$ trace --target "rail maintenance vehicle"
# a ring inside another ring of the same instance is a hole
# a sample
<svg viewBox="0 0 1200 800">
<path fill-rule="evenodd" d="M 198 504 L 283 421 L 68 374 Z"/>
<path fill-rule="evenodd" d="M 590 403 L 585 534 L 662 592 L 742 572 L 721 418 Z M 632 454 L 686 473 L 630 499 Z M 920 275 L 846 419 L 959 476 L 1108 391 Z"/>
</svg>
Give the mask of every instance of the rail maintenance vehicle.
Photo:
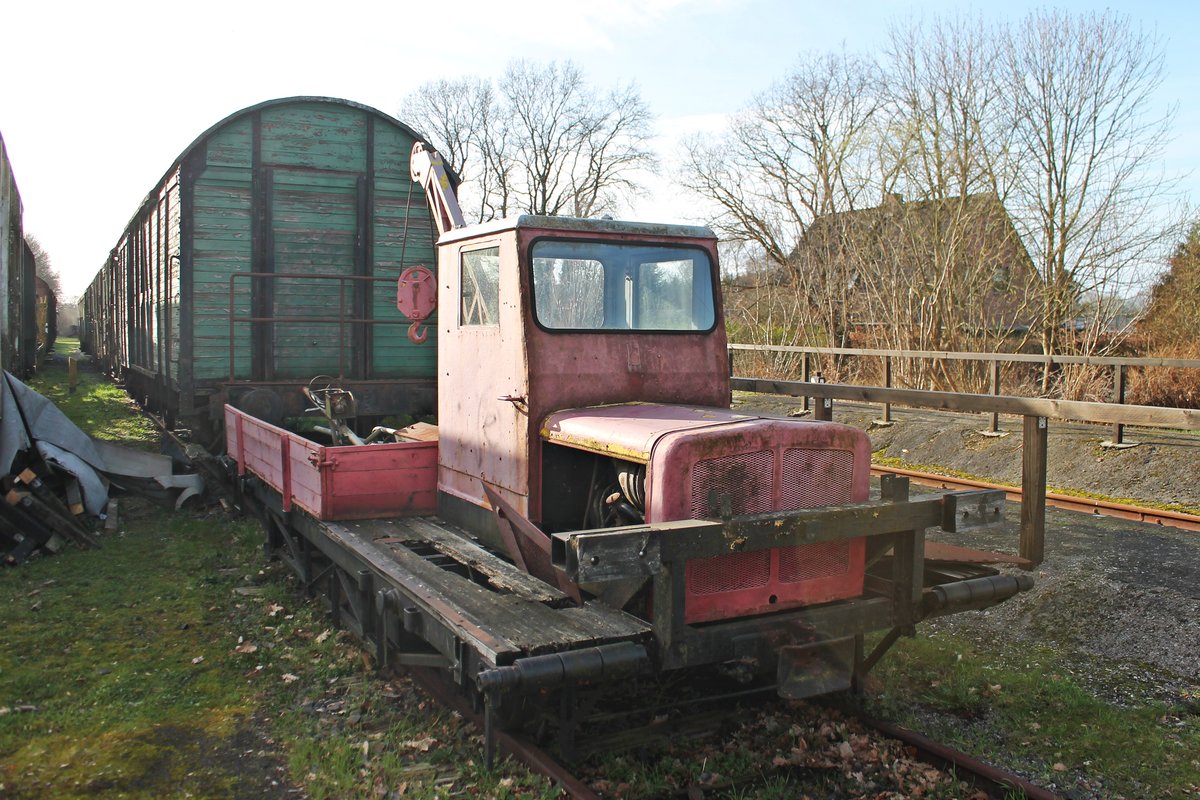
<svg viewBox="0 0 1200 800">
<path fill-rule="evenodd" d="M 244 495 L 263 517 L 269 549 L 290 563 L 308 589 L 328 600 L 334 621 L 373 643 L 379 662 L 437 668 L 485 708 L 487 759 L 492 760 L 495 729 L 516 709 L 540 703 L 557 710 L 561 749 L 574 743 L 584 696 L 638 676 L 723 664 L 772 680 L 782 698 L 801 698 L 854 687 L 894 642 L 924 618 L 996 604 L 1032 586 L 1030 576 L 1001 574 L 958 555 L 926 559 L 926 530 L 960 530 L 1001 521 L 1005 496 L 991 490 L 909 498 L 906 479 L 883 480 L 879 500 L 869 499 L 869 437 L 850 425 L 733 411 L 715 235 L 705 227 L 529 215 L 466 226 L 437 151 L 418 141 L 409 168 L 425 191 L 438 233 L 436 269 L 412 268 L 401 275 L 396 297 L 417 341 L 437 308 L 438 424 L 385 432 L 391 442 L 368 444 L 350 429 L 355 398 L 335 385 L 314 384 L 308 394 L 326 418 L 335 443 L 323 445 L 226 405 L 226 445 Z M 885 632 L 869 649 L 866 634 Z"/>
</svg>

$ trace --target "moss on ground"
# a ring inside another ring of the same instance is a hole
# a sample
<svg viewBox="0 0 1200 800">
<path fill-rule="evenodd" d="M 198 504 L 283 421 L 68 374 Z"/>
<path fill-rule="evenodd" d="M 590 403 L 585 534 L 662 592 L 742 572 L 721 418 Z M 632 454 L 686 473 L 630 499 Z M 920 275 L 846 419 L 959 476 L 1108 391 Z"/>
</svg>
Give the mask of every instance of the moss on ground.
<svg viewBox="0 0 1200 800">
<path fill-rule="evenodd" d="M 453 715 L 432 713 L 432 706 L 405 680 L 381 680 L 370 659 L 349 634 L 331 630 L 324 607 L 304 597 L 282 565 L 265 561 L 258 522 L 211 507 L 176 512 L 130 496 L 120 498 L 120 531 L 101 534 L 101 549 L 71 549 L 0 571 L 0 607 L 5 609 L 0 657 L 0 798 L 165 798 L 292 797 L 297 786 L 310 798 L 374 797 L 396 792 L 419 799 L 463 793 L 483 797 L 558 797 L 558 791 L 508 760 L 491 772 L 482 769 L 480 733 Z M 137 446 L 156 447 L 156 432 L 125 395 L 95 373 L 81 369 L 78 391 L 68 392 L 64 357 L 48 363 L 31 386 L 56 402 L 83 430 Z M 73 351 L 75 343 L 59 340 L 58 353 Z"/>
</svg>

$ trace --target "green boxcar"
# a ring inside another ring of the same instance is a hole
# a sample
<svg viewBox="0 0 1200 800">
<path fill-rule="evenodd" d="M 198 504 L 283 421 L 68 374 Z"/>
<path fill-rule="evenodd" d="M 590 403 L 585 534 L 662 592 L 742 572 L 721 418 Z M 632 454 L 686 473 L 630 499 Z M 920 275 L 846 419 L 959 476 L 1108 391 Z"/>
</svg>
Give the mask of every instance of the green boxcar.
<svg viewBox="0 0 1200 800">
<path fill-rule="evenodd" d="M 314 380 L 354 391 L 361 415 L 429 414 L 435 406 L 436 326 L 430 320 L 429 339 L 419 346 L 408 339 L 408 323 L 395 305 L 396 282 L 404 267 L 434 264 L 434 233 L 424 193 L 409 177 L 409 156 L 419 135 L 399 121 L 372 108 L 338 99 L 301 97 L 270 101 L 239 111 L 212 127 L 187 148 L 145 199 L 84 296 L 84 343 L 108 370 L 123 377 L 132 396 L 169 419 L 210 432 L 218 426 L 225 401 L 267 418 L 299 415 L 307 404 L 299 389 Z"/>
<path fill-rule="evenodd" d="M 34 370 L 37 364 L 39 332 L 36 301 L 37 284 L 35 260 L 32 251 L 24 241 L 23 226 L 23 207 L 2 136 L 0 136 L 0 367 L 22 378 L 27 378 Z"/>
</svg>

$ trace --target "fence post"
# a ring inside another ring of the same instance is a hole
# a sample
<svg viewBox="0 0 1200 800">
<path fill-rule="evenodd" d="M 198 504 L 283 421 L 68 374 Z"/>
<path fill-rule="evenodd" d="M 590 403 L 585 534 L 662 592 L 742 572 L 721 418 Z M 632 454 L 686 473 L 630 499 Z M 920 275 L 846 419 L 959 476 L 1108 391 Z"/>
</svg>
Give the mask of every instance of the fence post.
<svg viewBox="0 0 1200 800">
<path fill-rule="evenodd" d="M 998 397 L 1001 393 L 1001 378 L 1000 374 L 1001 366 L 1001 361 L 993 361 L 991 372 L 991 394 Z M 995 433 L 999 433 L 999 412 L 993 412 L 991 416 L 990 432 Z"/>
<path fill-rule="evenodd" d="M 810 364 L 809 355 L 807 352 L 802 355 L 802 380 L 806 383 L 810 382 Z M 803 398 L 803 410 L 809 410 L 809 398 L 806 394 Z"/>
<path fill-rule="evenodd" d="M 884 384 L 885 388 L 892 388 L 892 361 L 891 356 L 884 356 Z M 891 414 L 891 402 L 884 402 L 883 409 L 882 422 L 889 423 L 892 421 Z"/>
<path fill-rule="evenodd" d="M 1044 560 L 1045 511 L 1046 503 L 1048 426 L 1046 418 L 1026 415 L 1024 421 L 1022 468 L 1022 496 L 1020 528 L 1019 555 L 1037 565 Z"/>
<path fill-rule="evenodd" d="M 734 372 L 734 351 L 732 347 L 727 347 L 728 359 L 728 364 L 729 376 L 733 378 Z"/>
<path fill-rule="evenodd" d="M 815 401 L 813 409 L 813 419 L 823 421 L 833 421 L 833 398 L 814 398 Z"/>
<path fill-rule="evenodd" d="M 1125 399 L 1126 379 L 1126 369 L 1125 365 L 1114 365 L 1114 374 L 1113 378 L 1114 388 L 1114 402 L 1118 404 L 1123 404 Z M 1112 444 L 1117 445 L 1123 444 L 1123 424 L 1119 423 L 1113 423 Z"/>
</svg>

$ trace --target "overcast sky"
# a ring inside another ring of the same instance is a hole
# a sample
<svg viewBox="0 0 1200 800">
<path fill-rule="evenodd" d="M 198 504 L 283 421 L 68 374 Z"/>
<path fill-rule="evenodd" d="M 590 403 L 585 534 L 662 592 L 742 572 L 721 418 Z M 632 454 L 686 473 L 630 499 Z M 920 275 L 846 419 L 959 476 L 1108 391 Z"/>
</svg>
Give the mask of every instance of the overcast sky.
<svg viewBox="0 0 1200 800">
<path fill-rule="evenodd" d="M 458 0 L 443 2 L 341 0 L 337 2 L 228 0 L 81 3 L 52 0 L 12 0 L 0 15 L 6 78 L 0 85 L 0 127 L 23 201 L 26 231 L 38 237 L 62 277 L 65 296 L 79 295 L 93 277 L 136 207 L 185 147 L 212 124 L 240 109 L 268 99 L 298 95 L 332 96 L 365 103 L 395 116 L 401 97 L 428 80 L 465 75 L 498 76 L 511 59 L 574 60 L 593 83 L 603 88 L 634 81 L 657 118 L 666 162 L 677 136 L 714 127 L 786 73 L 801 52 L 840 49 L 878 53 L 891 20 L 973 9 L 993 19 L 1015 18 L 1042 4 L 1022 2 L 803 2 L 799 0 Z M 1105 4 L 1059 3 L 1069 10 L 1109 7 L 1124 13 L 1164 40 L 1168 70 L 1159 102 L 1180 105 L 1167 170 L 1183 174 L 1193 202 L 1200 201 L 1200 61 L 1193 50 L 1200 39 L 1200 7 L 1193 2 L 1117 1 Z M 701 207 L 657 181 L 652 192 L 624 216 L 704 223 Z"/>
</svg>

